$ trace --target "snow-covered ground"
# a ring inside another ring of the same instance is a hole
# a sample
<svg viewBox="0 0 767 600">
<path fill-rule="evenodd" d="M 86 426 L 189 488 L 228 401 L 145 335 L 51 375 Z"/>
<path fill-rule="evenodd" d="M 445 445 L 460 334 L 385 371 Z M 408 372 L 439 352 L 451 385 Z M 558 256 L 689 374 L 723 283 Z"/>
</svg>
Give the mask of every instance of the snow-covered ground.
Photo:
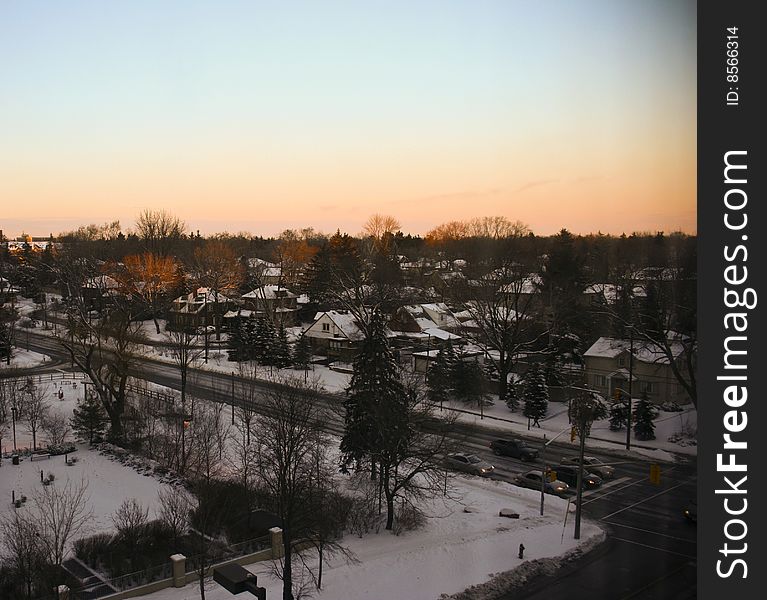
<svg viewBox="0 0 767 600">
<path fill-rule="evenodd" d="M 525 545 L 524 560 L 559 556 L 573 549 L 577 544 L 592 543 L 604 533 L 592 522 L 583 523 L 580 543 L 573 539 L 574 518 L 571 512 L 563 528 L 567 502 L 559 498 L 547 497 L 545 517 L 539 516 L 539 494 L 501 482 L 459 476 L 454 484 L 453 499 L 436 499 L 427 506 L 429 517 L 424 528 L 397 536 L 388 532 L 370 533 L 361 538 L 350 534 L 342 542 L 360 562 L 353 565 L 341 559 L 330 559 L 325 565 L 322 591 L 313 593 L 316 598 L 337 600 L 380 599 L 435 600 L 443 594 L 455 594 L 473 585 L 490 582 L 495 574 L 508 572 L 524 562 L 518 558 L 519 543 Z M 261 562 L 246 567 L 258 575 L 258 584 L 267 588 L 267 598 L 281 598 L 281 582 L 272 577 L 270 562 Z M 152 600 L 191 600 L 200 597 L 195 583 L 179 589 L 169 588 L 146 597 Z M 223 600 L 231 597 L 227 591 L 214 584 L 205 593 L 210 600 Z M 512 509 L 521 515 L 518 520 L 498 516 L 503 508 Z"/>
<path fill-rule="evenodd" d="M 51 362 L 50 356 L 21 348 L 13 347 L 10 365 L 7 365 L 4 360 L 0 366 L 1 368 L 29 368 L 41 366 L 45 366 L 47 362 Z"/>
<path fill-rule="evenodd" d="M 442 594 L 457 593 L 470 586 L 490 582 L 493 574 L 507 572 L 523 563 L 517 556 L 519 544 L 525 544 L 525 560 L 560 556 L 577 546 L 573 538 L 573 515 L 568 515 L 567 526 L 563 527 L 568 502 L 557 497 L 547 496 L 545 517 L 539 516 L 539 493 L 498 481 L 459 476 L 453 479 L 449 496 L 432 500 L 424 508 L 428 517 L 424 528 L 397 536 L 383 530 L 360 537 L 348 534 L 343 542 L 360 562 L 352 564 L 335 558 L 326 561 L 323 591 L 315 597 L 339 599 L 385 598 L 436 599 Z M 154 514 L 157 506 L 157 492 L 164 484 L 153 477 L 142 474 L 82 444 L 78 444 L 77 464 L 67 466 L 62 455 L 34 461 L 26 458 L 16 467 L 6 458 L 0 470 L 0 497 L 10 499 L 11 491 L 31 497 L 40 484 L 40 471 L 56 475 L 54 485 L 63 485 L 68 481 L 87 481 L 90 507 L 94 516 L 83 535 L 113 531 L 111 516 L 124 498 L 136 498 Z M 69 380 L 43 383 L 52 409 L 68 416 L 84 391 L 82 383 Z M 271 566 L 269 562 L 252 565 L 253 571 L 259 574 L 260 585 L 266 585 L 270 597 L 279 597 L 281 584 L 270 575 Z M 154 599 L 178 600 L 198 597 L 199 592 L 193 584 L 181 589 L 168 589 L 150 596 Z M 597 525 L 585 523 L 581 543 L 593 541 L 603 535 Z M 17 429 L 17 446 L 31 446 L 30 434 L 21 424 Z M 214 586 L 209 591 L 210 599 L 227 598 L 229 593 Z M 519 520 L 499 517 L 500 509 L 511 509 L 520 515 Z M 0 513 L 14 510 L 7 501 L 0 503 Z"/>
</svg>

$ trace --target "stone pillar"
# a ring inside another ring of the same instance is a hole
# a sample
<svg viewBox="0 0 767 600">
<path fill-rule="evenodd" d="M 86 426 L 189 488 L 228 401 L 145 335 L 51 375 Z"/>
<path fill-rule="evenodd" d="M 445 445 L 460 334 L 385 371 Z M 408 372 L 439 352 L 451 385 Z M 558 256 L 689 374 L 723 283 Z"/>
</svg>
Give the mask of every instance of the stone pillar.
<svg viewBox="0 0 767 600">
<path fill-rule="evenodd" d="M 277 527 L 269 528 L 269 532 L 271 536 L 272 558 L 275 559 L 280 558 L 284 556 L 283 537 L 283 533 L 281 528 Z"/>
<path fill-rule="evenodd" d="M 57 595 L 58 600 L 69 600 L 70 596 L 69 591 L 70 593 L 70 588 L 65 585 L 60 585 L 56 587 L 55 586 L 54 590 Z"/>
<path fill-rule="evenodd" d="M 172 568 L 173 586 L 177 588 L 184 587 L 186 583 L 186 570 L 185 565 L 186 557 L 182 554 L 176 554 L 169 556 L 172 563 Z"/>
</svg>

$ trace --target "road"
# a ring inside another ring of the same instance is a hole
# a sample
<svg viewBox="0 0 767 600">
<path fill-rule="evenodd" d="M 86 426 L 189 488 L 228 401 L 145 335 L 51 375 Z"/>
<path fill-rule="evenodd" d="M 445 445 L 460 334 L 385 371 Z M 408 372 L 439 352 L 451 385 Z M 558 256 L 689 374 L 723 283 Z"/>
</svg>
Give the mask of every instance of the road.
<svg viewBox="0 0 767 600">
<path fill-rule="evenodd" d="M 588 449 L 586 453 L 616 467 L 615 478 L 605 481 L 600 489 L 584 492 L 583 516 L 597 522 L 608 531 L 608 540 L 594 551 L 551 577 L 542 577 L 507 596 L 507 600 L 572 600 L 581 598 L 683 600 L 696 597 L 696 526 L 686 521 L 682 513 L 689 500 L 696 498 L 696 460 L 662 466 L 660 486 L 649 483 L 649 461 L 620 459 L 601 449 Z M 503 433 L 458 423 L 454 435 L 461 448 L 476 453 L 496 466 L 495 479 L 512 481 L 516 474 L 541 466 L 540 462 L 527 463 L 516 459 L 494 456 L 489 449 L 490 441 Z M 224 373 L 196 370 L 188 389 L 189 393 L 222 402 L 230 402 L 231 377 Z M 146 380 L 175 389 L 179 387 L 178 369 L 173 365 L 143 358 L 141 376 Z M 53 339 L 30 335 L 29 348 L 60 358 L 64 355 Z M 557 465 L 563 456 L 573 455 L 572 448 L 553 443 L 547 449 L 546 463 Z M 540 440 L 529 440 L 531 446 L 540 447 Z M 327 393 L 327 400 L 338 398 Z"/>
</svg>

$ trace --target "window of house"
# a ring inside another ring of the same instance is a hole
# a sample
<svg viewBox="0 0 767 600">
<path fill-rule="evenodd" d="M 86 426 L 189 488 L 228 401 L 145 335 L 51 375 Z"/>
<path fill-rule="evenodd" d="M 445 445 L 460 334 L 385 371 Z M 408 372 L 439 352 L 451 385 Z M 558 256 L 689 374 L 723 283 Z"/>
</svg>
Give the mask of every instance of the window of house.
<svg viewBox="0 0 767 600">
<path fill-rule="evenodd" d="M 607 385 L 607 379 L 605 375 L 594 375 L 594 385 L 598 387 L 606 387 Z"/>
<path fill-rule="evenodd" d="M 330 324 L 328 323 L 323 323 L 322 326 L 322 330 L 323 332 L 327 332 L 330 331 Z"/>
<path fill-rule="evenodd" d="M 624 367 L 626 362 L 625 357 L 626 356 L 622 355 L 618 357 L 617 363 L 619 367 Z"/>
<path fill-rule="evenodd" d="M 657 384 L 653 382 L 640 382 L 640 392 L 649 394 L 653 394 L 657 392 Z"/>
</svg>

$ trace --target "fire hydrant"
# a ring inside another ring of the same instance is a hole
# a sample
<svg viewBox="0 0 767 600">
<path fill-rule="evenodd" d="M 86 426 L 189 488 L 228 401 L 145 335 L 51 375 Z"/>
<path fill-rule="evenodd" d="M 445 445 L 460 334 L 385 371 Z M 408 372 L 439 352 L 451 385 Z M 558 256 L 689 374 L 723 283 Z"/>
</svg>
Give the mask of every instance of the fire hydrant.
<svg viewBox="0 0 767 600">
<path fill-rule="evenodd" d="M 523 559 L 523 556 L 525 548 L 523 544 L 520 544 L 519 547 L 519 555 L 518 553 L 519 559 Z"/>
</svg>

